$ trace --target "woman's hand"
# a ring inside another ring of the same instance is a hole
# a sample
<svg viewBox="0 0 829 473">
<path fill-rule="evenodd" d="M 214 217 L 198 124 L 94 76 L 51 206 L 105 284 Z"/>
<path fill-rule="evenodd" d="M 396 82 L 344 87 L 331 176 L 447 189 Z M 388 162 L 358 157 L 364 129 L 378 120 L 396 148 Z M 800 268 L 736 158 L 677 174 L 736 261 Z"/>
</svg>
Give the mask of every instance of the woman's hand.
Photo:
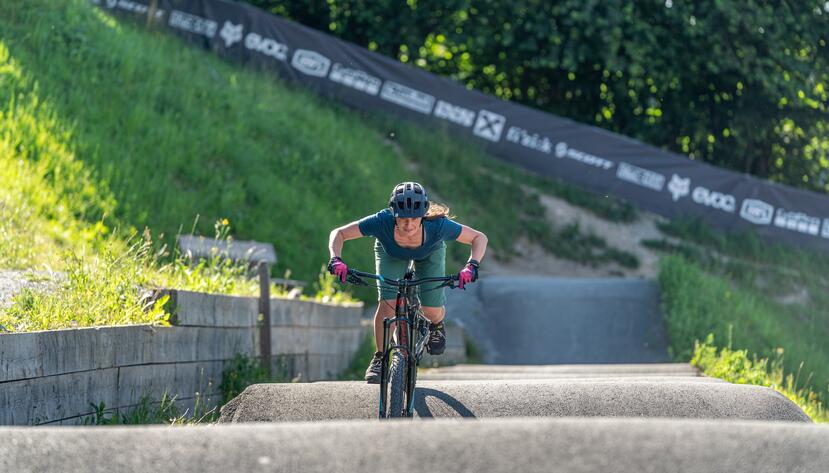
<svg viewBox="0 0 829 473">
<path fill-rule="evenodd" d="M 478 277 L 478 270 L 479 262 L 471 258 L 466 265 L 458 274 L 459 288 L 461 289 L 465 289 L 465 284 L 476 281 Z"/>
<path fill-rule="evenodd" d="M 337 256 L 332 257 L 328 264 L 328 271 L 332 274 L 336 276 L 340 279 L 341 283 L 345 283 L 346 281 L 348 269 L 347 265 L 343 262 L 341 258 Z"/>
</svg>

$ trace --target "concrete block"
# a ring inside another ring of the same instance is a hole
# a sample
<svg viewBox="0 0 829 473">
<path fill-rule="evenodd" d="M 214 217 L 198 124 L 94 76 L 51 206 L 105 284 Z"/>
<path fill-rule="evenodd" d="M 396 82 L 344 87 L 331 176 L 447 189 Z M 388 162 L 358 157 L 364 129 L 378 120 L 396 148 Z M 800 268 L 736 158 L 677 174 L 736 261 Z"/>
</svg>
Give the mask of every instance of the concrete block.
<svg viewBox="0 0 829 473">
<path fill-rule="evenodd" d="M 180 290 L 175 291 L 176 311 L 173 322 L 177 325 L 184 326 L 188 325 L 207 326 L 215 326 L 216 322 L 215 317 L 215 297 L 209 294 L 195 292 L 189 291 Z"/>
<path fill-rule="evenodd" d="M 256 326 L 259 313 L 259 299 L 255 297 L 246 297 L 222 295 L 211 295 L 215 303 L 215 319 L 212 326 L 223 327 L 251 327 Z"/>
<path fill-rule="evenodd" d="M 119 406 L 125 406 L 137 404 L 142 396 L 148 396 L 152 399 L 160 399 L 165 393 L 169 396 L 193 398 L 197 393 L 215 392 L 220 381 L 223 365 L 221 361 L 208 362 L 184 363 L 133 366 L 121 368 L 119 376 L 117 401 Z"/>
<path fill-rule="evenodd" d="M 37 333 L 13 333 L 8 334 L 0 334 L 0 382 L 42 376 L 42 364 L 40 360 L 39 340 Z"/>
<path fill-rule="evenodd" d="M 52 422 L 81 413 L 91 413 L 94 409 L 91 405 L 103 402 L 108 406 L 113 407 L 117 405 L 118 368 L 106 369 L 9 382 L 0 385 L 0 425 L 28 425 Z"/>
</svg>

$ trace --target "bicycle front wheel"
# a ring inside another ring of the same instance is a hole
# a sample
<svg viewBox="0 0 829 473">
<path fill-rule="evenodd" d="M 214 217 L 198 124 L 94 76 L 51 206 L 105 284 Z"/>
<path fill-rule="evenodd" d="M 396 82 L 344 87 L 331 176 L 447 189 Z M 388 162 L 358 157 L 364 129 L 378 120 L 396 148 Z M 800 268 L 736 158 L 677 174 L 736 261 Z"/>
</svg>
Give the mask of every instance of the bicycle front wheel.
<svg viewBox="0 0 829 473">
<path fill-rule="evenodd" d="M 406 383 L 407 381 L 407 358 L 402 350 L 396 349 L 392 352 L 391 359 L 391 364 L 389 374 L 389 408 L 387 417 L 406 417 L 405 408 L 406 404 L 405 401 L 407 389 Z"/>
</svg>

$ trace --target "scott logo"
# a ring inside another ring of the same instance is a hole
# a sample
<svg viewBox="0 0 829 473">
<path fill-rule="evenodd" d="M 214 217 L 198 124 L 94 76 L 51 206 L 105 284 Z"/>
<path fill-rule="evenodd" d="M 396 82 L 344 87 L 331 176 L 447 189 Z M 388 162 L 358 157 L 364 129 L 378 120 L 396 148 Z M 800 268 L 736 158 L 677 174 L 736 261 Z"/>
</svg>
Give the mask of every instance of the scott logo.
<svg viewBox="0 0 829 473">
<path fill-rule="evenodd" d="M 680 198 L 688 195 L 690 191 L 690 178 L 682 178 L 675 174 L 673 174 L 671 179 L 668 185 L 668 189 L 671 194 L 674 201 L 678 201 Z"/>
<path fill-rule="evenodd" d="M 767 225 L 772 222 L 774 211 L 774 207 L 766 202 L 754 199 L 744 199 L 741 207 L 740 216 L 746 220 L 755 224 L 762 225 Z"/>
<path fill-rule="evenodd" d="M 241 41 L 243 34 L 243 24 L 235 25 L 229 21 L 225 21 L 225 22 L 220 32 L 220 37 L 224 40 L 226 49 L 238 42 Z"/>
<path fill-rule="evenodd" d="M 736 207 L 736 199 L 731 195 L 709 190 L 710 189 L 700 186 L 694 189 L 692 196 L 692 198 L 696 203 L 728 212 L 734 212 Z"/>
</svg>

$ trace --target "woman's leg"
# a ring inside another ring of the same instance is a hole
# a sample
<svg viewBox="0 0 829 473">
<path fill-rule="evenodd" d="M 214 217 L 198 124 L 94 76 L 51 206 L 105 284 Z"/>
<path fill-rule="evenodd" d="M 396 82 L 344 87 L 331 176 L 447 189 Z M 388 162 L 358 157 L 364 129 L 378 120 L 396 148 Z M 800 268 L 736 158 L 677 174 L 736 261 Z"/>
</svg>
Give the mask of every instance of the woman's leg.
<svg viewBox="0 0 829 473">
<path fill-rule="evenodd" d="M 375 313 L 374 323 L 375 345 L 376 351 L 366 371 L 365 380 L 370 383 L 380 383 L 381 362 L 383 335 L 383 320 L 395 315 L 396 289 L 392 288 L 386 288 L 378 286 L 378 306 Z M 404 275 L 407 265 L 406 261 L 393 258 L 387 254 L 380 243 L 375 241 L 375 263 L 376 273 L 385 277 L 393 279 L 399 279 Z"/>
<path fill-rule="evenodd" d="M 381 299 L 378 304 L 374 319 L 374 328 L 376 352 L 380 352 L 385 348 L 381 346 L 383 339 L 383 323 L 384 319 L 392 317 L 395 313 L 395 306 L 396 300 L 394 299 L 389 300 Z"/>
<path fill-rule="evenodd" d="M 445 316 L 445 288 L 438 288 L 441 283 L 429 283 L 421 286 L 420 298 L 424 316 L 431 322 L 428 349 L 429 353 L 435 355 L 442 354 L 445 348 L 445 330 L 443 323 Z M 422 260 L 416 261 L 416 270 L 419 278 L 441 277 L 445 276 L 445 244 L 443 244 L 426 258 Z"/>
<path fill-rule="evenodd" d="M 443 321 L 445 317 L 445 306 L 433 307 L 423 306 L 422 308 L 425 316 L 431 323 L 435 324 L 439 323 Z"/>
</svg>

